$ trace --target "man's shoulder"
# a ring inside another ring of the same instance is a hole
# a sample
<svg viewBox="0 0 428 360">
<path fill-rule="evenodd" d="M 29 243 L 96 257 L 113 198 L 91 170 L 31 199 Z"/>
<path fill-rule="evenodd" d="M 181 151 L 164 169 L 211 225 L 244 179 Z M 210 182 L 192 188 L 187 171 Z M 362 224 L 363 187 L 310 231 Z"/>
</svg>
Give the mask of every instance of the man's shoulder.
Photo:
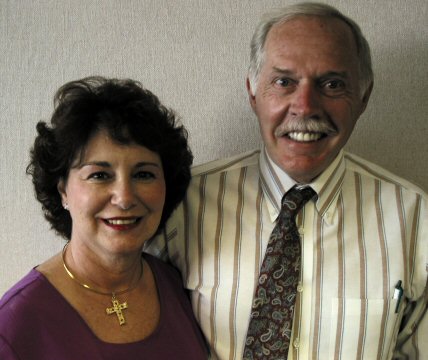
<svg viewBox="0 0 428 360">
<path fill-rule="evenodd" d="M 216 174 L 228 171 L 238 170 L 244 167 L 253 166 L 257 166 L 259 160 L 260 150 L 253 150 L 241 154 L 222 159 L 215 160 L 196 166 L 192 168 L 192 177 L 197 177 L 205 175 Z"/>
<path fill-rule="evenodd" d="M 350 170 L 359 174 L 364 177 L 371 178 L 375 179 L 381 182 L 386 183 L 393 184 L 399 187 L 403 190 L 416 193 L 421 195 L 422 197 L 427 198 L 428 196 L 426 192 L 421 188 L 409 181 L 395 174 L 390 171 L 363 158 L 357 155 L 345 151 L 344 155 L 347 170 Z"/>
</svg>

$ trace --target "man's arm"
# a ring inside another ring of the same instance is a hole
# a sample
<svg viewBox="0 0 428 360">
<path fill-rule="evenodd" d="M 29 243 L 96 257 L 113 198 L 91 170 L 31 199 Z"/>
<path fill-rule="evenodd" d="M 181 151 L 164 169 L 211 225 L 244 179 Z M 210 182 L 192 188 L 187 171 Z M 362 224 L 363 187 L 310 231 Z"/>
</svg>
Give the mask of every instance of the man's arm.
<svg viewBox="0 0 428 360">
<path fill-rule="evenodd" d="M 427 314 L 428 294 L 428 279 L 423 296 L 416 302 L 409 303 L 405 311 L 403 322 L 403 326 L 398 335 L 393 359 L 428 359 L 428 318 Z"/>
<path fill-rule="evenodd" d="M 393 359 L 423 359 L 428 360 L 428 314 L 427 310 L 428 298 L 428 200 L 423 196 L 420 205 L 419 218 L 418 222 L 419 226 L 415 226 L 418 232 L 416 245 L 418 248 L 415 261 L 420 264 L 415 270 L 413 277 L 418 284 L 419 282 L 419 288 L 425 284 L 423 291 L 416 291 L 421 294 L 417 300 L 411 301 L 407 304 L 404 314 L 401 326 L 397 339 Z"/>
</svg>

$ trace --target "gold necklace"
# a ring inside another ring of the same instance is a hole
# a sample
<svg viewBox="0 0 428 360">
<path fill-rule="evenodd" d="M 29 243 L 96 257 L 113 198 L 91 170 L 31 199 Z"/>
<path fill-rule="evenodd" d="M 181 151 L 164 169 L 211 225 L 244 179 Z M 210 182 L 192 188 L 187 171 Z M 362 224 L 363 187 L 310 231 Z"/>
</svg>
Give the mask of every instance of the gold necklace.
<svg viewBox="0 0 428 360">
<path fill-rule="evenodd" d="M 143 273 L 143 264 L 141 264 L 141 270 L 140 275 L 136 283 L 132 286 L 124 290 L 116 292 L 103 292 L 93 288 L 77 279 L 67 266 L 65 260 L 65 255 L 69 242 L 67 242 L 64 247 L 62 251 L 62 258 L 63 266 L 66 272 L 70 278 L 76 282 L 81 286 L 86 289 L 98 294 L 103 295 L 107 295 L 111 296 L 112 307 L 107 307 L 105 312 L 109 315 L 115 313 L 116 313 L 120 325 L 127 324 L 122 310 L 127 309 L 128 305 L 126 301 L 122 303 L 116 298 L 117 295 L 121 295 L 131 291 L 135 289 L 138 285 L 142 277 Z"/>
</svg>

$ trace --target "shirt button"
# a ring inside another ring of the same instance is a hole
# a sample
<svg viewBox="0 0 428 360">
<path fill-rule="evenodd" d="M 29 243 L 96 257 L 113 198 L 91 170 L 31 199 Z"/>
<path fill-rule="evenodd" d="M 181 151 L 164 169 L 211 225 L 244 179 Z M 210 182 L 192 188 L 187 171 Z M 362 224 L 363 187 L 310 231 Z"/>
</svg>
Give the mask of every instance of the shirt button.
<svg viewBox="0 0 428 360">
<path fill-rule="evenodd" d="M 297 286 L 297 290 L 299 293 L 303 291 L 303 286 L 301 282 L 299 282 Z"/>
<path fill-rule="evenodd" d="M 293 343 L 293 347 L 297 349 L 298 349 L 300 345 L 299 340 L 298 338 L 294 340 Z"/>
<path fill-rule="evenodd" d="M 303 227 L 299 227 L 298 230 L 299 234 L 302 235 L 304 234 L 304 228 Z"/>
</svg>

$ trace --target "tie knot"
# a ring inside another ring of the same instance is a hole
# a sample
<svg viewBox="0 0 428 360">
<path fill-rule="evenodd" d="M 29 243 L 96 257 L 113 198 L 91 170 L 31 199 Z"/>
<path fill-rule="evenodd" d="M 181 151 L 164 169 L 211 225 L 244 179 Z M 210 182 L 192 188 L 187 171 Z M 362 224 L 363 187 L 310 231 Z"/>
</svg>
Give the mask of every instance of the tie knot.
<svg viewBox="0 0 428 360">
<path fill-rule="evenodd" d="M 285 212 L 289 216 L 296 216 L 302 207 L 311 199 L 316 196 L 316 192 L 309 186 L 303 187 L 299 187 L 295 186 L 289 190 L 284 196 L 282 200 L 282 207 L 281 212 Z"/>
</svg>

